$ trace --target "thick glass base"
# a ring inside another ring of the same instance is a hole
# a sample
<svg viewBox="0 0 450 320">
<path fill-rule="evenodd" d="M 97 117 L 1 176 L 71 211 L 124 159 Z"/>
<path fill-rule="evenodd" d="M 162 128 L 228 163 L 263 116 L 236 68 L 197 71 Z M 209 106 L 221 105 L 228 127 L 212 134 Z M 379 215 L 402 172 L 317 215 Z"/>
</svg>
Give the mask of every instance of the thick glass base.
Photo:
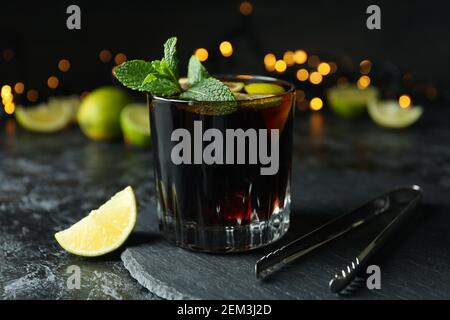
<svg viewBox="0 0 450 320">
<path fill-rule="evenodd" d="M 164 215 L 158 207 L 160 222 L 160 229 L 164 237 L 170 242 L 180 247 L 192 250 L 198 251 L 220 253 L 247 251 L 262 247 L 271 243 L 281 238 L 287 231 L 289 227 L 290 207 L 290 202 L 288 197 L 283 208 L 276 208 L 272 214 L 270 220 L 260 221 L 255 213 L 252 217 L 250 224 L 237 226 L 223 226 L 203 227 L 194 222 L 184 221 L 175 221 L 170 217 L 173 215 Z"/>
</svg>

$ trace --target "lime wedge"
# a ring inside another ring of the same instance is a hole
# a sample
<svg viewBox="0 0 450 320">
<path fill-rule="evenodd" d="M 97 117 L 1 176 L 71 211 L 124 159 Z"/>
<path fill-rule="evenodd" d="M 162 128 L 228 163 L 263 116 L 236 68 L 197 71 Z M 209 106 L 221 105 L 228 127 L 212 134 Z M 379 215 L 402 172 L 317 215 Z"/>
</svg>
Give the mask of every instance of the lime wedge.
<svg viewBox="0 0 450 320">
<path fill-rule="evenodd" d="M 149 112 L 147 105 L 143 104 L 132 104 L 127 106 L 121 111 L 120 120 L 121 127 L 123 132 L 124 136 L 126 142 L 131 144 L 143 147 L 151 144 Z"/>
<path fill-rule="evenodd" d="M 76 122 L 77 114 L 81 101 L 79 96 L 77 95 L 72 95 L 70 96 L 64 96 L 50 97 L 48 101 L 48 104 L 62 104 L 64 105 L 71 110 L 71 120 L 72 122 Z"/>
<path fill-rule="evenodd" d="M 55 238 L 62 248 L 71 253 L 76 255 L 90 257 L 103 255 L 111 252 L 120 247 L 130 235 L 135 226 L 137 214 L 135 196 L 132 188 L 128 186 L 123 190 L 119 192 L 99 208 L 90 212 L 88 216 L 82 219 L 67 229 L 59 232 L 55 234 Z"/>
<path fill-rule="evenodd" d="M 283 87 L 279 85 L 271 83 L 250 83 L 252 84 L 245 85 L 245 91 L 249 94 L 271 94 L 275 95 L 283 93 L 285 91 Z"/>
<path fill-rule="evenodd" d="M 25 108 L 21 106 L 18 106 L 15 113 L 15 117 L 17 121 L 22 127 L 31 131 L 49 133 L 58 131 L 66 127 L 72 119 L 73 115 L 73 111 L 64 104 L 56 103 L 51 104 L 41 104 L 37 106 L 29 108 Z"/>
<path fill-rule="evenodd" d="M 242 82 L 230 82 L 224 81 L 223 83 L 233 92 L 239 92 L 243 89 L 245 84 Z"/>
<path fill-rule="evenodd" d="M 401 108 L 396 100 L 385 100 L 383 101 L 373 101 L 369 102 L 368 109 L 369 114 L 374 122 L 383 127 L 388 128 L 392 128 L 396 129 L 408 127 L 414 123 L 420 118 L 423 113 L 423 108 L 420 106 L 411 106 L 407 108 Z"/>
<path fill-rule="evenodd" d="M 334 112 L 338 115 L 345 118 L 353 118 L 361 115 L 365 113 L 367 106 L 368 101 L 372 100 L 377 98 L 378 94 L 378 90 L 374 87 L 369 87 L 363 90 L 354 85 L 349 85 L 347 86 L 339 86 L 329 89 L 327 93 L 329 105 Z"/>
</svg>

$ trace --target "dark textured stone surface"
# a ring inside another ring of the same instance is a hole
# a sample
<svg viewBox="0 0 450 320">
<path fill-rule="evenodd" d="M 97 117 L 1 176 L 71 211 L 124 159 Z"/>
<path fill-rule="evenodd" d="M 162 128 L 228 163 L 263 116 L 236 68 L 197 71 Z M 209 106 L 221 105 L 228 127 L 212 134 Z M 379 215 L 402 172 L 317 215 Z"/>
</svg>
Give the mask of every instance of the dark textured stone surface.
<svg viewBox="0 0 450 320">
<path fill-rule="evenodd" d="M 3 121 L 0 131 L 0 299 L 136 299 L 151 298 L 155 297 L 130 277 L 120 260 L 120 251 L 102 258 L 88 259 L 80 258 L 64 252 L 52 237 L 54 233 L 69 226 L 95 208 L 120 189 L 129 184 L 134 185 L 137 196 L 144 205 L 152 191 L 152 172 L 149 161 L 152 153 L 132 150 L 118 143 L 114 144 L 93 143 L 89 141 L 75 128 L 53 135 L 44 135 L 28 133 L 16 128 L 14 135 L 14 127 L 9 123 L 6 127 L 9 133 L 5 134 Z M 78 265 L 81 269 L 81 289 L 68 289 L 66 283 L 69 276 L 66 272 L 69 265 Z"/>
<path fill-rule="evenodd" d="M 8 125 L 0 128 L 0 298 L 92 298 L 107 299 L 112 298 L 151 299 L 157 297 L 139 285 L 123 266 L 119 255 L 133 276 L 160 296 L 168 298 L 190 297 L 195 298 L 333 298 L 326 286 L 330 277 L 372 237 L 377 228 L 365 228 L 283 270 L 269 281 L 261 283 L 253 279 L 253 263 L 269 249 L 238 255 L 213 255 L 193 253 L 171 246 L 162 240 L 155 229 L 151 153 L 126 147 L 119 143 L 97 143 L 89 141 L 75 128 L 53 135 L 31 134 Z M 355 122 L 346 122 L 331 116 L 316 115 L 312 118 L 306 113 L 298 113 L 296 126 L 293 179 L 293 224 L 289 237 L 295 237 L 360 204 L 372 196 L 398 185 L 417 183 L 425 189 L 424 203 L 418 211 L 422 214 L 407 225 L 376 261 L 382 267 L 382 290 L 376 292 L 362 291 L 355 297 L 366 298 L 450 298 L 450 252 L 448 248 L 450 240 L 450 112 L 428 110 L 420 123 L 405 131 L 390 131 L 379 128 L 366 119 Z M 134 187 L 141 211 L 137 229 L 127 243 L 127 249 L 99 259 L 86 259 L 75 257 L 62 251 L 53 239 L 54 232 L 67 227 L 129 183 Z M 68 290 L 66 268 L 74 264 L 80 266 L 82 273 L 82 290 Z"/>
</svg>

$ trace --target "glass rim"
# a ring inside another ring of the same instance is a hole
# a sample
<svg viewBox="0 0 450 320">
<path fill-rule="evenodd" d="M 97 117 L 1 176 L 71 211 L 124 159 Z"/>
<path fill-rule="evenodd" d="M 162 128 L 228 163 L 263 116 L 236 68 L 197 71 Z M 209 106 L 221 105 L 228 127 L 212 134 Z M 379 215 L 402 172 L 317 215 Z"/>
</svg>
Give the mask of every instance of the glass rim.
<svg viewBox="0 0 450 320">
<path fill-rule="evenodd" d="M 232 79 L 240 80 L 245 80 L 254 79 L 269 82 L 275 82 L 282 85 L 288 87 L 288 90 L 278 94 L 274 94 L 269 97 L 261 97 L 244 101 L 261 101 L 270 98 L 283 97 L 286 95 L 291 94 L 295 92 L 296 88 L 294 84 L 288 81 L 274 77 L 257 75 L 249 74 L 217 74 L 212 76 L 216 77 L 214 78 L 222 79 L 225 81 L 232 81 Z M 222 104 L 231 102 L 229 101 L 206 101 L 186 100 L 175 98 L 155 96 L 148 93 L 152 100 L 182 104 L 187 104 L 191 105 L 196 103 L 203 104 L 207 103 L 210 104 Z M 239 99 L 235 102 L 239 103 Z"/>
</svg>

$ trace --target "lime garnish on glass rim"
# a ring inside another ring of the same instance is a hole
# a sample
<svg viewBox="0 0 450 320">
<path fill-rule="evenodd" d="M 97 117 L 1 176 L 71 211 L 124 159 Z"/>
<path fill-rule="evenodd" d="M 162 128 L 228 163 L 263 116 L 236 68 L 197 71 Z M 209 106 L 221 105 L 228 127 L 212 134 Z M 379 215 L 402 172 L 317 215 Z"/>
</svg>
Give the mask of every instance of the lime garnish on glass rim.
<svg viewBox="0 0 450 320">
<path fill-rule="evenodd" d="M 238 93 L 234 93 L 235 97 L 238 102 L 238 106 L 244 109 L 250 109 L 257 110 L 269 108 L 277 106 L 281 103 L 283 97 L 275 96 L 272 94 L 252 94 Z"/>
<path fill-rule="evenodd" d="M 271 94 L 275 95 L 283 93 L 285 91 L 283 87 L 279 85 L 272 83 L 266 83 L 262 82 L 260 83 L 252 83 L 245 85 L 245 90 L 247 93 L 252 95 L 257 94 Z"/>
<path fill-rule="evenodd" d="M 243 82 L 239 82 L 223 81 L 223 82 L 233 93 L 235 92 L 239 92 L 244 88 L 245 84 Z"/>
</svg>

